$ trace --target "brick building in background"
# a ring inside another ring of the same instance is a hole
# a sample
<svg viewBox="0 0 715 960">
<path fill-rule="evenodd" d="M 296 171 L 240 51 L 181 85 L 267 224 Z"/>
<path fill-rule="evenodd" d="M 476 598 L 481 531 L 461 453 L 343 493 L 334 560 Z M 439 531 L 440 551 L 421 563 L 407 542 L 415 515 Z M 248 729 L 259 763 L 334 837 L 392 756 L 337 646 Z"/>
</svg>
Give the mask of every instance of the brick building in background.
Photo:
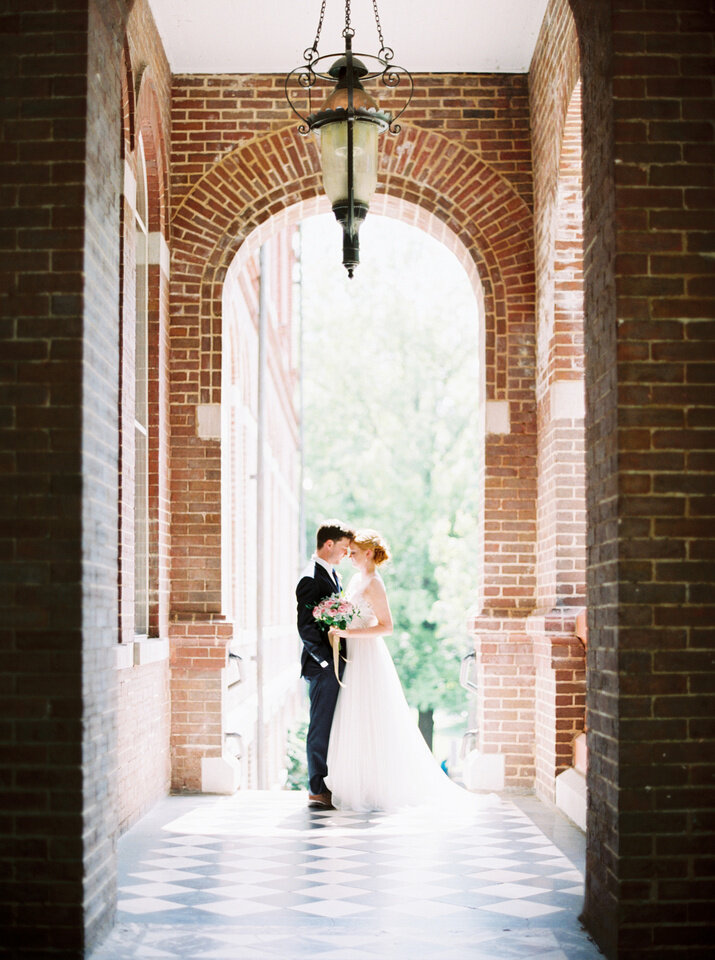
<svg viewBox="0 0 715 960">
<path fill-rule="evenodd" d="M 172 76 L 147 0 L 81 0 L 60 6 L 40 0 L 3 13 L 2 277 L 2 565 L 0 631 L 5 646 L 1 732 L 3 917 L 8 956 L 81 956 L 107 932 L 115 909 L 115 838 L 170 789 L 231 789 L 256 785 L 259 758 L 270 782 L 279 776 L 281 735 L 301 696 L 291 668 L 291 599 L 297 555 L 295 357 L 292 350 L 291 229 L 323 205 L 316 149 L 298 140 L 277 75 Z M 485 426 L 475 483 L 483 493 L 484 557 L 474 577 L 474 636 L 480 683 L 479 769 L 485 785 L 528 788 L 553 801 L 589 708 L 588 868 L 584 920 L 609 957 L 706 956 L 712 938 L 713 722 L 713 289 L 713 10 L 708 0 L 550 0 L 528 75 L 422 74 L 400 139 L 385 143 L 374 211 L 408 220 L 444 241 L 462 261 L 482 308 Z M 253 658 L 259 636 L 265 662 L 284 664 L 266 680 L 261 729 Z M 576 615 L 588 606 L 588 657 L 576 635 Z M 256 476 L 262 477 L 264 512 L 254 512 Z M 258 329 L 267 348 L 259 365 Z"/>
</svg>

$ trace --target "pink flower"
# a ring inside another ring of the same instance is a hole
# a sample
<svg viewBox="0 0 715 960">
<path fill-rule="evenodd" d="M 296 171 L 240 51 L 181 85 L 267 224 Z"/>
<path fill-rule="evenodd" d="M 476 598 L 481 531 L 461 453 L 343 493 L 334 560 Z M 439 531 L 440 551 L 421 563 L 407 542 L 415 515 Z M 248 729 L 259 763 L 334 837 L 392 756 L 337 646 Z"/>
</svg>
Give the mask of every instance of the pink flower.
<svg viewBox="0 0 715 960">
<path fill-rule="evenodd" d="M 351 602 L 337 593 L 323 600 L 312 609 L 312 614 L 314 618 L 330 627 L 337 627 L 343 630 L 359 612 Z"/>
</svg>

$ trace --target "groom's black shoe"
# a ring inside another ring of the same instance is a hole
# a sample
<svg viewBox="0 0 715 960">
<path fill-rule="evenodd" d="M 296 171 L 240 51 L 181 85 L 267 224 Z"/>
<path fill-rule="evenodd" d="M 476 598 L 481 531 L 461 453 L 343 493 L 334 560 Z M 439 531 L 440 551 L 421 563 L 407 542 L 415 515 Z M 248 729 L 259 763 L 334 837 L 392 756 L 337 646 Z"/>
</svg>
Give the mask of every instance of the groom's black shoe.
<svg viewBox="0 0 715 960">
<path fill-rule="evenodd" d="M 326 792 L 314 795 L 309 793 L 309 808 L 314 809 L 332 810 L 336 808 L 332 805 L 332 796 L 330 791 L 326 791 Z"/>
</svg>

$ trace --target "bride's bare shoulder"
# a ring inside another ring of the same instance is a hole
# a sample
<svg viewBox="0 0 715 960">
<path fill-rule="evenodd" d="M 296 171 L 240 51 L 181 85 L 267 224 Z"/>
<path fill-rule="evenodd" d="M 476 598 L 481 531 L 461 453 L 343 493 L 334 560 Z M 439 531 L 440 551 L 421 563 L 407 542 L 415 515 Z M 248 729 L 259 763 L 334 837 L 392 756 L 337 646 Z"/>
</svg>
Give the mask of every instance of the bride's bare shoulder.
<svg viewBox="0 0 715 960">
<path fill-rule="evenodd" d="M 369 597 L 386 596 L 386 589 L 381 577 L 377 573 L 372 575 L 365 586 L 364 593 Z"/>
</svg>

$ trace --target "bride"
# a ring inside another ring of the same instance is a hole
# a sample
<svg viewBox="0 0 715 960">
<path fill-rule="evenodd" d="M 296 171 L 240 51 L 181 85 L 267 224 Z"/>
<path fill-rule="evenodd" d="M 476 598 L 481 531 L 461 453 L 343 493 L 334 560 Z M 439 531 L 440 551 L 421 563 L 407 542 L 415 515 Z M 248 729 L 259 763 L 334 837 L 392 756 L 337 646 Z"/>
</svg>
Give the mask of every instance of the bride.
<svg viewBox="0 0 715 960">
<path fill-rule="evenodd" d="M 347 629 L 330 631 L 334 637 L 345 637 L 347 641 L 347 660 L 332 726 L 328 751 L 328 785 L 332 792 L 332 802 L 337 808 L 363 812 L 375 810 L 390 811 L 407 806 L 473 800 L 472 796 L 448 779 L 431 753 L 411 714 L 384 637 L 392 632 L 393 624 L 385 586 L 376 568 L 389 559 L 388 546 L 375 530 L 362 530 L 357 533 L 350 547 L 350 557 L 358 572 L 350 582 L 347 595 L 360 612 Z"/>
</svg>

